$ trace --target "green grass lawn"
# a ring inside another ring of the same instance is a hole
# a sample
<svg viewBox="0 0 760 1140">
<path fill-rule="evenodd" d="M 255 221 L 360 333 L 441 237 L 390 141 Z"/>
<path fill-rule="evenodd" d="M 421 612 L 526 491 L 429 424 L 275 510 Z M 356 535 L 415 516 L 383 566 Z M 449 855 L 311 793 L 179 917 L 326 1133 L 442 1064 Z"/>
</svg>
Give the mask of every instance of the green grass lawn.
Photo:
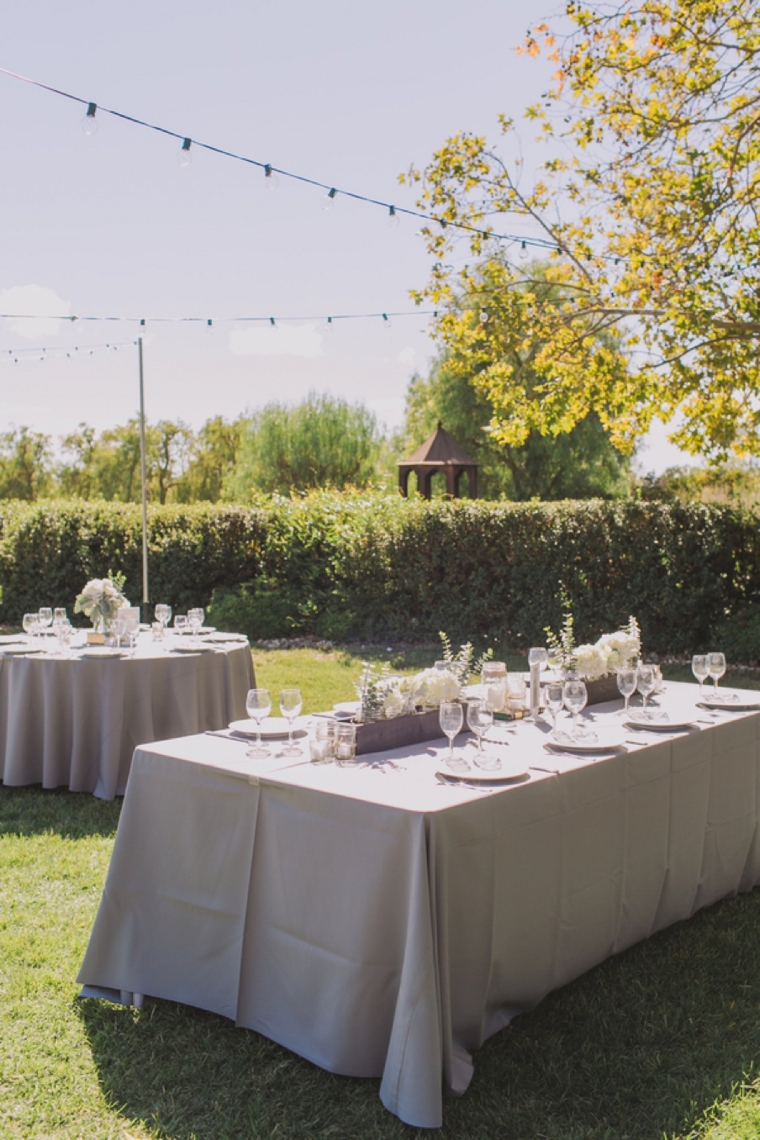
<svg viewBox="0 0 760 1140">
<path fill-rule="evenodd" d="M 432 1135 L 403 1125 L 380 1107 L 377 1081 L 342 1078 L 324 1072 L 282 1048 L 215 1015 L 156 1000 L 139 1012 L 101 1002 L 77 1001 L 76 978 L 103 885 L 120 808 L 87 795 L 0 787 L 0 1140 L 158 1140 L 281 1140 L 397 1138 Z M 445 1102 L 443 1138 L 457 1140 L 749 1140 L 760 1133 L 760 890 L 719 904 L 607 962 L 556 993 L 486 1043 L 476 1057 L 474 1084 L 462 1099 Z M 258 679 L 276 694 L 286 684 L 300 684 L 309 709 L 352 697 L 352 684 L 366 651 L 255 651 Z M 417 669 L 438 655 L 435 648 L 389 656 L 394 670 Z M 741 677 L 734 682 L 755 689 L 760 683 Z"/>
</svg>

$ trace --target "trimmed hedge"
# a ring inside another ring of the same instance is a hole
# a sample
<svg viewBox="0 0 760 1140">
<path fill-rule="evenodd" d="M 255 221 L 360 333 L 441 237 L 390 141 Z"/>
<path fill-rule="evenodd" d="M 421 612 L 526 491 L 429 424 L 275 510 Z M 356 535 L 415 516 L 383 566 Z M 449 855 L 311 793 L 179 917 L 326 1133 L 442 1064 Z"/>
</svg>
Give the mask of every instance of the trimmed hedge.
<svg viewBox="0 0 760 1140">
<path fill-rule="evenodd" d="M 662 653 L 704 649 L 734 615 L 744 624 L 760 596 L 760 525 L 755 515 L 716 505 L 685 506 L 645 502 L 496 503 L 483 501 L 427 502 L 380 495 L 323 493 L 292 500 L 276 498 L 250 506 L 154 507 L 150 509 L 150 598 L 169 602 L 177 609 L 204 604 L 216 625 L 237 625 L 256 637 L 311 633 L 339 638 L 426 640 L 444 628 L 453 638 L 508 639 L 515 645 L 543 643 L 545 624 L 558 625 L 561 618 L 560 585 L 572 600 L 579 638 L 592 639 L 635 614 L 641 623 L 645 649 Z M 4 503 L 0 504 L 0 581 L 3 590 L 1 618 L 18 624 L 24 611 L 44 604 L 69 606 L 88 578 L 123 569 L 127 577 L 126 594 L 134 601 L 140 598 L 141 540 L 139 508 L 122 503 Z"/>
</svg>

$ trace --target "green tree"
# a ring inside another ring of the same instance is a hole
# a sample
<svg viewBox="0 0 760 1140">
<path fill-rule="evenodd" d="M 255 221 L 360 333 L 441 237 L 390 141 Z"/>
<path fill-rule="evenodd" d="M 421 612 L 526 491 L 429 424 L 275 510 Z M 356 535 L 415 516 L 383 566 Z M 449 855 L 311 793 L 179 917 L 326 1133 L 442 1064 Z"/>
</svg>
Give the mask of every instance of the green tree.
<svg viewBox="0 0 760 1140">
<path fill-rule="evenodd" d="M 50 491 L 53 482 L 50 437 L 23 426 L 0 435 L 0 498 L 13 498 L 33 501 Z"/>
<path fill-rule="evenodd" d="M 177 498 L 179 502 L 218 501 L 224 497 L 226 484 L 232 477 L 237 461 L 244 430 L 248 423 L 248 418 L 243 415 L 228 423 L 221 415 L 207 420 L 190 444 L 187 466 L 177 485 Z"/>
<path fill-rule="evenodd" d="M 558 63 L 551 90 L 529 113 L 553 148 L 539 178 L 529 190 L 522 189 L 520 160 L 501 157 L 483 139 L 464 132 L 447 141 L 424 172 L 411 172 L 421 187 L 421 204 L 441 221 L 425 230 L 435 260 L 429 285 L 416 296 L 433 300 L 440 311 L 436 330 L 445 346 L 466 341 L 457 299 L 463 294 L 488 306 L 496 299 L 511 331 L 510 355 L 498 351 L 487 322 L 470 330 L 469 353 L 478 385 L 494 406 L 496 435 L 505 443 L 520 444 L 534 429 L 546 435 L 569 430 L 595 409 L 617 447 L 630 449 L 655 416 L 667 422 L 677 412 L 681 422 L 671 439 L 693 452 L 716 458 L 760 453 L 760 367 L 756 345 L 760 330 L 760 118 L 757 114 L 760 16 L 755 0 L 642 0 L 614 5 L 568 3 L 565 30 L 538 25 L 523 48 L 535 56 L 545 49 Z M 522 216 L 548 251 L 547 280 L 563 290 L 562 304 L 544 306 L 545 279 L 535 281 L 516 260 L 495 256 L 496 234 L 511 227 L 510 215 Z M 467 242 L 481 269 L 453 268 L 451 254 L 459 232 L 450 223 L 472 226 Z M 511 140 L 512 123 L 502 118 L 502 131 Z M 475 367 L 485 354 L 491 361 L 485 369 Z"/>
<path fill-rule="evenodd" d="M 480 465 L 478 481 L 479 496 L 486 498 L 506 497 L 515 500 L 548 500 L 622 496 L 627 494 L 630 482 L 629 460 L 613 447 L 597 415 L 592 411 L 569 432 L 550 439 L 533 431 L 523 445 L 499 444 L 488 429 L 493 413 L 492 406 L 482 392 L 448 364 L 445 354 L 434 363 L 427 378 L 416 376 L 411 380 L 407 393 L 405 424 L 400 442 L 402 451 L 407 455 L 433 431 L 438 419 Z"/>
<path fill-rule="evenodd" d="M 232 498 L 245 499 L 257 492 L 275 492 L 286 493 L 324 487 L 366 486 L 373 478 L 381 441 L 375 417 L 365 407 L 326 395 L 311 393 L 306 400 L 292 407 L 272 402 L 252 416 L 243 433 L 237 465 L 226 486 Z"/>
<path fill-rule="evenodd" d="M 77 431 L 65 437 L 62 443 L 63 451 L 73 458 L 61 464 L 58 471 L 59 486 L 64 494 L 79 498 L 137 502 L 141 496 L 140 419 L 136 417 L 126 423 L 104 431 L 97 438 L 93 428 L 82 423 Z M 180 482 L 193 437 L 191 432 L 183 423 L 163 420 L 154 425 L 146 424 L 146 479 L 149 499 L 164 504 L 174 497 L 174 489 Z"/>
</svg>

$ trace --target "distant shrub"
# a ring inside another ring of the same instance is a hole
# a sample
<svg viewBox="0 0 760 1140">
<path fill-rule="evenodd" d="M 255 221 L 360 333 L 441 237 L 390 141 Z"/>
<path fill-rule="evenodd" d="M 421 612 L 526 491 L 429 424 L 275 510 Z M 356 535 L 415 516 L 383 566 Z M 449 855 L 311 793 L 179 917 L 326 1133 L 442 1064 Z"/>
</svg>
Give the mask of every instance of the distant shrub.
<svg viewBox="0 0 760 1140">
<path fill-rule="evenodd" d="M 214 624 L 264 637 L 309 633 L 335 638 L 427 640 L 443 628 L 454 638 L 508 638 L 514 645 L 543 644 L 545 625 L 558 626 L 561 619 L 560 585 L 572 600 L 579 637 L 591 640 L 636 614 L 642 626 L 645 650 L 664 652 L 690 651 L 716 645 L 717 634 L 728 620 L 760 602 L 760 525 L 754 515 L 726 507 L 626 501 L 539 503 L 404 500 L 385 495 L 325 492 L 292 499 L 263 499 L 252 507 L 207 505 L 150 508 L 150 599 L 170 602 L 175 609 L 204 604 Z M 133 505 L 106 503 L 6 503 L 0 504 L 0 580 L 3 621 L 17 624 L 25 611 L 43 604 L 70 606 L 85 581 L 113 569 L 127 573 L 126 594 L 136 603 L 141 597 L 140 509 Z"/>
</svg>

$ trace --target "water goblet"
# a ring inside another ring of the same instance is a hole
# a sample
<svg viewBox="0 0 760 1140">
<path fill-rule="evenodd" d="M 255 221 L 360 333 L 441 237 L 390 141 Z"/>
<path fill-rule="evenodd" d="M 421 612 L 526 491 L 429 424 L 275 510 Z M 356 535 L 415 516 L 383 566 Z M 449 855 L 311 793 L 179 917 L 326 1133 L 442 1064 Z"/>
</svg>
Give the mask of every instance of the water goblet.
<svg viewBox="0 0 760 1140">
<path fill-rule="evenodd" d="M 467 719 L 468 727 L 475 733 L 478 743 L 478 751 L 474 761 L 476 767 L 486 770 L 501 770 L 501 762 L 496 756 L 485 754 L 482 748 L 482 736 L 493 723 L 493 712 L 482 698 L 473 698 L 468 701 L 467 712 Z"/>
<path fill-rule="evenodd" d="M 452 771 L 461 772 L 470 771 L 470 765 L 463 757 L 454 755 L 453 744 L 454 739 L 462 729 L 463 723 L 463 711 L 461 703 L 457 701 L 442 701 L 439 708 L 439 723 L 442 731 L 447 737 L 449 741 L 449 754 L 445 763 Z"/>
<path fill-rule="evenodd" d="M 174 618 L 174 630 L 177 635 L 183 635 L 188 627 L 188 620 L 187 615 L 176 614 Z"/>
<path fill-rule="evenodd" d="M 646 664 L 639 664 L 637 671 L 637 689 L 641 693 L 643 700 L 643 704 L 642 717 L 647 718 L 649 714 L 646 712 L 648 698 L 655 689 L 657 684 L 657 676 L 654 665 Z"/>
<path fill-rule="evenodd" d="M 56 633 L 59 646 L 59 652 L 67 657 L 70 652 L 70 645 L 73 632 L 73 626 L 66 620 L 57 624 Z"/>
<path fill-rule="evenodd" d="M 157 620 L 165 629 L 171 619 L 171 608 L 168 604 L 160 603 L 154 607 L 154 615 Z"/>
<path fill-rule="evenodd" d="M 53 618 L 53 610 L 49 607 L 41 607 L 38 612 L 39 622 L 42 629 L 46 629 L 52 624 Z"/>
<path fill-rule="evenodd" d="M 262 688 L 255 688 L 248 691 L 246 699 L 246 709 L 248 716 L 256 722 L 256 736 L 253 744 L 246 752 L 247 757 L 253 759 L 262 759 L 271 756 L 270 749 L 262 745 L 261 734 L 261 722 L 270 714 L 272 703 L 269 691 Z"/>
<path fill-rule="evenodd" d="M 120 650 L 122 638 L 127 635 L 128 629 L 128 614 L 126 609 L 119 609 L 115 615 L 111 624 L 111 633 L 116 641 L 116 648 Z"/>
<path fill-rule="evenodd" d="M 565 682 L 563 688 L 563 705 L 571 713 L 573 720 L 573 736 L 579 736 L 579 714 L 586 705 L 587 701 L 587 691 L 585 683 L 581 680 L 572 679 Z"/>
<path fill-rule="evenodd" d="M 53 614 L 53 624 L 58 623 L 68 622 L 67 613 L 65 607 L 55 607 Z"/>
<path fill-rule="evenodd" d="M 24 613 L 22 624 L 24 630 L 31 642 L 39 629 L 39 618 L 37 612 Z"/>
<path fill-rule="evenodd" d="M 563 705 L 563 682 L 549 682 L 544 687 L 544 703 L 552 718 L 552 730 L 556 732 L 557 716 Z"/>
<path fill-rule="evenodd" d="M 707 663 L 708 673 L 714 682 L 714 691 L 716 696 L 718 689 L 718 683 L 720 679 L 726 673 L 726 662 L 725 655 L 720 652 L 707 654 Z"/>
<path fill-rule="evenodd" d="M 699 683 L 699 700 L 703 700 L 703 686 L 708 674 L 708 659 L 706 653 L 692 656 L 692 671 L 695 678 Z"/>
<path fill-rule="evenodd" d="M 628 715 L 630 698 L 636 690 L 638 679 L 636 669 L 628 666 L 617 669 L 616 680 L 618 689 L 625 701 L 623 715 Z"/>
<path fill-rule="evenodd" d="M 188 609 L 188 623 L 194 638 L 197 641 L 200 630 L 203 624 L 204 616 L 204 610 L 199 607 Z"/>
<path fill-rule="evenodd" d="M 293 743 L 293 721 L 300 714 L 303 702 L 300 690 L 293 688 L 286 688 L 281 691 L 280 704 L 280 710 L 282 714 L 288 721 L 288 741 L 286 746 L 281 750 L 280 755 L 285 756 L 299 756 L 303 754 L 302 749 Z"/>
</svg>

